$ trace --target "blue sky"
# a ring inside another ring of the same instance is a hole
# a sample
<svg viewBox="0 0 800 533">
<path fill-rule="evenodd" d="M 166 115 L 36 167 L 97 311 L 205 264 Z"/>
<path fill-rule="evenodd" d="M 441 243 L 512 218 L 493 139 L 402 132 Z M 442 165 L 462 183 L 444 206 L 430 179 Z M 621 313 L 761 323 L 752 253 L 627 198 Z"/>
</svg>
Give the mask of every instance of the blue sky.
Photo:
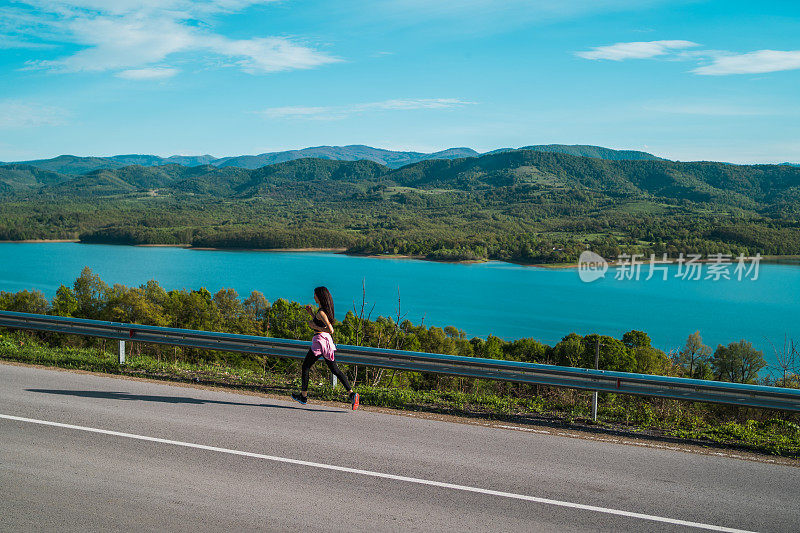
<svg viewBox="0 0 800 533">
<path fill-rule="evenodd" d="M 800 161 L 800 2 L 609 0 L 466 0 L 455 2 L 421 0 L 321 1 L 281 0 L 24 0 L 0 2 L 0 161 L 53 157 L 60 154 L 109 155 L 126 153 L 240 155 L 320 145 L 365 144 L 383 148 L 431 151 L 462 145 L 479 150 L 547 143 L 588 144 L 649 151 L 672 159 L 753 162 Z"/>
</svg>

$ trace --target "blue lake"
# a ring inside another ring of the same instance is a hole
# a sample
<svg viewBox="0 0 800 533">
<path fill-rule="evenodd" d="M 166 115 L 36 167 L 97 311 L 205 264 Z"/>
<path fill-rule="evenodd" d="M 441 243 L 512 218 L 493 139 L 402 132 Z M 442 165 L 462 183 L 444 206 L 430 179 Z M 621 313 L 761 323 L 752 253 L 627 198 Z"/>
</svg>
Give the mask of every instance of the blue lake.
<svg viewBox="0 0 800 533">
<path fill-rule="evenodd" d="M 469 337 L 492 334 L 507 339 L 532 337 L 552 345 L 570 332 L 607 334 L 617 337 L 634 328 L 648 333 L 657 347 L 666 350 L 682 348 L 688 335 L 698 329 L 709 346 L 746 339 L 763 351 L 768 362 L 775 360 L 771 344 L 782 345 L 785 335 L 800 340 L 800 266 L 789 264 L 760 264 L 757 280 L 686 280 L 675 277 L 675 266 L 669 267 L 667 281 L 658 274 L 649 280 L 616 280 L 613 268 L 601 279 L 591 283 L 582 283 L 576 269 L 547 269 L 494 262 L 475 264 L 451 264 L 402 259 L 356 257 L 331 253 L 297 252 L 217 251 L 164 247 L 139 247 L 61 243 L 0 243 L 0 290 L 38 289 L 51 298 L 60 284 L 70 285 L 86 265 L 110 284 L 119 283 L 133 287 L 155 278 L 167 289 L 205 287 L 213 292 L 221 288 L 233 288 L 244 297 L 254 290 L 260 291 L 271 301 L 281 298 L 313 304 L 312 288 L 326 284 L 333 294 L 338 319 L 360 302 L 362 281 L 366 282 L 367 309 L 375 305 L 372 317 L 396 315 L 399 289 L 402 313 L 415 324 L 454 326 L 465 331 Z"/>
</svg>

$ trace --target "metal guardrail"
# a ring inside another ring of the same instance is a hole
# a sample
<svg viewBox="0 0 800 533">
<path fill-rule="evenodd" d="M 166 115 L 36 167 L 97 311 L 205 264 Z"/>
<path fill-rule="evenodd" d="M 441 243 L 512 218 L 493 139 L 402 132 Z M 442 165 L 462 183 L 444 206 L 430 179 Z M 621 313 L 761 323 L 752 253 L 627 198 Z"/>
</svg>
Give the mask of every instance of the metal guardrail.
<svg viewBox="0 0 800 533">
<path fill-rule="evenodd" d="M 752 385 L 557 366 L 540 364 L 343 345 L 338 345 L 336 356 L 338 362 L 384 368 L 561 387 L 597 391 L 795 411 L 800 411 L 800 390 Z M 160 327 L 5 311 L 0 311 L 0 326 L 107 338 L 121 341 L 120 362 L 124 362 L 124 341 L 130 341 L 171 345 L 215 350 L 252 353 L 260 355 L 303 359 L 309 347 L 309 342 L 293 340 L 235 334 Z"/>
</svg>

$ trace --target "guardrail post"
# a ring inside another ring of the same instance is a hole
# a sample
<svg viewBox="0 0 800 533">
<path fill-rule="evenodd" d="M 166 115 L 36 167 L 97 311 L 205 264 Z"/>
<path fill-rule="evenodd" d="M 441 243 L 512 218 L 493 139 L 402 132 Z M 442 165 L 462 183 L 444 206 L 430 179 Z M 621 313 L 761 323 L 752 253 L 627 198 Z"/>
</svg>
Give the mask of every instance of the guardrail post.
<svg viewBox="0 0 800 533">
<path fill-rule="evenodd" d="M 597 422 L 598 397 L 598 392 L 594 390 L 593 394 L 592 407 L 592 415 L 593 421 Z M 600 344 L 599 337 L 596 343 L 595 358 L 595 369 L 598 370 L 599 368 L 599 354 Z"/>
<path fill-rule="evenodd" d="M 119 344 L 119 363 L 124 365 L 125 361 L 125 341 L 120 339 Z"/>
<path fill-rule="evenodd" d="M 332 374 L 331 376 L 331 380 L 332 388 L 336 389 L 338 382 L 338 380 L 336 376 Z"/>
</svg>

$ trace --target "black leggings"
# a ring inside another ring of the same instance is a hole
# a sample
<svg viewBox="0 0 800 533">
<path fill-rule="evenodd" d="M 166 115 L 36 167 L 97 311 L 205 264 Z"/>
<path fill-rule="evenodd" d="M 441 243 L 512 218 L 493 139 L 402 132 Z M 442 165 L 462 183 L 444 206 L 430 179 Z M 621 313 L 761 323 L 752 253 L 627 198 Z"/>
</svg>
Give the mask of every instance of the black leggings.
<svg viewBox="0 0 800 533">
<path fill-rule="evenodd" d="M 303 362 L 302 367 L 301 379 L 302 381 L 302 391 L 308 391 L 309 370 L 321 355 L 316 355 L 310 350 L 309 350 Z M 338 367 L 335 361 L 331 361 L 324 359 L 332 374 L 336 376 L 347 390 L 351 390 L 350 382 L 347 377 Z"/>
</svg>

